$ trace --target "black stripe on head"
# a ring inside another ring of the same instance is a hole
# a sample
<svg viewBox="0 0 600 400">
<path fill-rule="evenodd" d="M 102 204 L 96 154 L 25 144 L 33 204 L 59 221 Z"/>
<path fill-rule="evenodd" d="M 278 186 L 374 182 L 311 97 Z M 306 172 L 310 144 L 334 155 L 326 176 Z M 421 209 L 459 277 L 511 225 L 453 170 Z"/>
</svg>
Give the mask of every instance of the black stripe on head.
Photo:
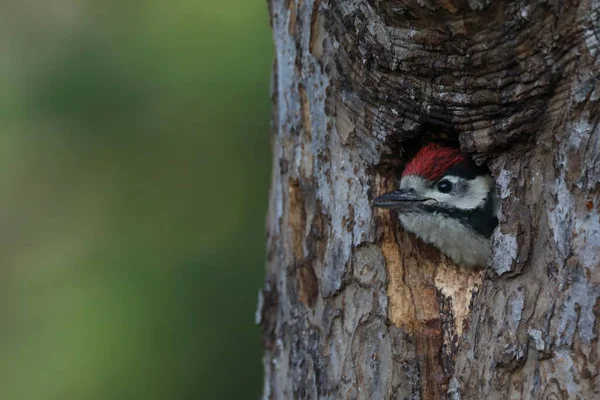
<svg viewBox="0 0 600 400">
<path fill-rule="evenodd" d="M 484 175 L 489 173 L 486 167 L 482 166 L 478 166 L 473 160 L 467 157 L 468 161 L 456 164 L 449 168 L 445 173 L 445 175 L 451 175 L 460 177 L 469 180 L 475 179 L 477 176 Z"/>
</svg>

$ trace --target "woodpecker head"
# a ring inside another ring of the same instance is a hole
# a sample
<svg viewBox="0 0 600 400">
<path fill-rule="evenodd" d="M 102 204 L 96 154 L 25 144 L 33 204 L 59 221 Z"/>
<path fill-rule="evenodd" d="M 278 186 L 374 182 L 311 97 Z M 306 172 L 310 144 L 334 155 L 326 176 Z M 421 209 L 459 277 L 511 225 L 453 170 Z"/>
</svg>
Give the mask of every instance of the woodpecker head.
<svg viewBox="0 0 600 400">
<path fill-rule="evenodd" d="M 378 197 L 372 202 L 375 207 L 398 210 L 400 220 L 405 229 L 415 234 L 425 241 L 433 244 L 456 263 L 470 267 L 485 267 L 490 250 L 489 240 L 494 229 L 497 225 L 497 203 L 494 182 L 487 170 L 478 166 L 466 155 L 457 149 L 436 144 L 429 144 L 421 149 L 407 165 L 403 172 L 399 190 Z"/>
</svg>

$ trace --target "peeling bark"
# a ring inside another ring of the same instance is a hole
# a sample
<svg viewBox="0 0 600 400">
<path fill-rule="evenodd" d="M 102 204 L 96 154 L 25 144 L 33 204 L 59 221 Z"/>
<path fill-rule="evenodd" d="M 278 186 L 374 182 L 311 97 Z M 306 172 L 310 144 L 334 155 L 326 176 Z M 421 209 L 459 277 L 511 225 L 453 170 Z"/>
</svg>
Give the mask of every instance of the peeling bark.
<svg viewBox="0 0 600 400">
<path fill-rule="evenodd" d="M 510 2 L 479 0 L 271 0 L 269 5 L 276 51 L 273 75 L 273 172 L 268 221 L 268 268 L 257 317 L 263 328 L 265 378 L 264 397 L 268 399 L 402 399 L 599 398 L 600 256 L 600 0 L 562 2 L 527 0 Z M 481 272 L 459 269 L 432 247 L 403 231 L 392 212 L 372 209 L 370 199 L 394 188 L 403 165 L 424 141 L 433 138 L 456 141 L 480 163 L 486 162 L 495 177 L 502 206 L 489 267 Z"/>
</svg>

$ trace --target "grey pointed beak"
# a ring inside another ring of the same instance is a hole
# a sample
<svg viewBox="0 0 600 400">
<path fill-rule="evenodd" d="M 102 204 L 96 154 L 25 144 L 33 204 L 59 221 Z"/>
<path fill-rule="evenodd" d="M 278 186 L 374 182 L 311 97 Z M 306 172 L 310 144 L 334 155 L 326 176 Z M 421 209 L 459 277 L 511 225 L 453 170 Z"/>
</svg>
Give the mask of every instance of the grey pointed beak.
<svg viewBox="0 0 600 400">
<path fill-rule="evenodd" d="M 394 209 L 402 211 L 403 210 L 413 209 L 423 204 L 427 204 L 431 199 L 424 198 L 411 188 L 406 189 L 402 189 L 379 196 L 372 201 L 372 206 L 387 209 Z"/>
</svg>

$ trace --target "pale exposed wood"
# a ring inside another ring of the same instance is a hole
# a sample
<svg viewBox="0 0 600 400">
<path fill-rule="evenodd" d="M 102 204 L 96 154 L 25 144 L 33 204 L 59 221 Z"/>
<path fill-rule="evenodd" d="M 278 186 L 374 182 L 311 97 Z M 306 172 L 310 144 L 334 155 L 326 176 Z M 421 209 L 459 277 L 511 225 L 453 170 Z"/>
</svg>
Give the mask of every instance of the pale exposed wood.
<svg viewBox="0 0 600 400">
<path fill-rule="evenodd" d="M 506 399 L 600 399 L 599 321 L 600 271 L 600 2 L 438 0 L 271 0 L 269 5 L 276 53 L 273 75 L 273 173 L 268 220 L 268 267 L 258 315 L 263 329 L 265 380 L 264 397 L 268 399 Z M 482 272 L 460 270 L 435 250 L 402 230 L 391 212 L 372 209 L 370 199 L 397 186 L 397 176 L 403 165 L 430 133 L 456 140 L 480 162 L 486 162 L 497 180 L 502 206 L 490 267 Z"/>
</svg>

